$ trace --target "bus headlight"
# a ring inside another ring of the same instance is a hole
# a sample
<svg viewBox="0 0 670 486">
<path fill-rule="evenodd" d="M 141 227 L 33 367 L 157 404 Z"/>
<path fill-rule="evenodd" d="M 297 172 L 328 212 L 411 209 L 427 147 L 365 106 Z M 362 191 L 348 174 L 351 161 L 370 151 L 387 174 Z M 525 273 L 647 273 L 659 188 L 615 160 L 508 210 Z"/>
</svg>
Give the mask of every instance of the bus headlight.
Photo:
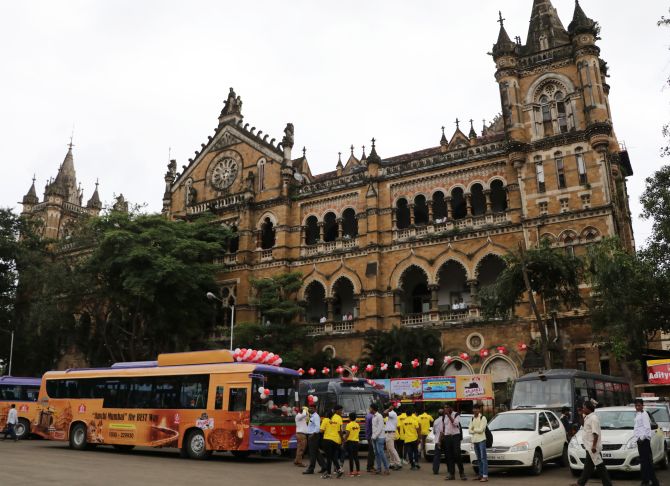
<svg viewBox="0 0 670 486">
<path fill-rule="evenodd" d="M 528 442 L 520 442 L 510 447 L 509 452 L 523 452 L 528 451 L 529 446 Z"/>
</svg>

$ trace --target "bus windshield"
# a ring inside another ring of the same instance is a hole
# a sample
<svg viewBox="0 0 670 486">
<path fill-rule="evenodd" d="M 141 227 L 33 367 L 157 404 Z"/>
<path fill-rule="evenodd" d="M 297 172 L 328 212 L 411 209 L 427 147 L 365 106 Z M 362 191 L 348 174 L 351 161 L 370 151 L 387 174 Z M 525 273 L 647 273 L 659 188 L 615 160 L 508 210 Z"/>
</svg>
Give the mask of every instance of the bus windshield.
<svg viewBox="0 0 670 486">
<path fill-rule="evenodd" d="M 571 379 L 567 378 L 558 379 L 548 379 L 544 382 L 538 378 L 537 380 L 519 381 L 515 384 L 514 392 L 512 402 L 512 409 L 525 408 L 560 408 L 564 406 L 570 406 L 572 401 L 571 384 Z"/>
<path fill-rule="evenodd" d="M 298 404 L 297 389 L 297 380 L 292 376 L 283 375 L 271 373 L 260 375 L 253 374 L 251 417 L 252 423 L 259 424 L 278 423 L 283 424 L 285 423 L 290 424 L 294 423 L 294 418 Z M 269 395 L 261 394 L 259 390 L 262 386 L 265 389 L 269 390 Z"/>
</svg>

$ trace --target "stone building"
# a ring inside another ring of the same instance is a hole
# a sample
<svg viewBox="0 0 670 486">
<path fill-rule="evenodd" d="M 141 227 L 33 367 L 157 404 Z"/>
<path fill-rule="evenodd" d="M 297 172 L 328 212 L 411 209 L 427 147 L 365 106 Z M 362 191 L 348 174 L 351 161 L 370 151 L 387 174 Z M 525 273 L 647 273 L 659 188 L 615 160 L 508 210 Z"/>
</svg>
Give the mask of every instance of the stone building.
<svg viewBox="0 0 670 486">
<path fill-rule="evenodd" d="M 22 200 L 22 214 L 40 219 L 43 225 L 43 237 L 51 239 L 66 239 L 70 235 L 74 222 L 82 216 L 97 216 L 103 207 L 99 195 L 97 181 L 94 192 L 85 205 L 83 203 L 84 197 L 81 185 L 77 183 L 72 150 L 73 145 L 70 141 L 67 153 L 61 165 L 55 178 L 50 179 L 45 186 L 43 200 L 40 202 L 35 189 L 35 177 L 30 188 Z"/>
<path fill-rule="evenodd" d="M 478 305 L 478 290 L 494 282 L 505 265 L 501 257 L 521 243 L 531 249 L 543 239 L 569 253 L 583 254 L 586 245 L 615 234 L 631 249 L 634 245 L 625 180 L 632 172 L 628 155 L 615 136 L 608 100 L 607 65 L 598 53 L 598 24 L 586 16 L 578 2 L 567 30 L 549 0 L 534 0 L 526 43 L 511 40 L 500 18 L 499 36 L 491 51 L 502 104 L 490 110 L 501 114 L 477 132 L 472 125 L 442 138 L 436 146 L 404 155 L 386 156 L 373 139 L 368 154 L 354 155 L 354 150 L 330 172 L 313 175 L 305 152 L 294 154 L 294 127 L 289 122 L 280 141 L 244 122 L 241 98 L 231 89 L 213 133 L 180 172 L 172 160 L 165 176 L 164 215 L 187 220 L 209 211 L 239 234 L 220 264 L 221 297 L 227 305 L 234 305 L 236 322 L 263 320 L 251 304 L 250 278 L 260 278 L 284 271 L 301 271 L 305 281 L 298 297 L 306 309 L 300 323 L 319 336 L 319 345 L 348 360 L 359 359 L 365 330 L 387 330 L 393 326 L 428 327 L 440 330 L 446 353 L 467 352 L 475 358 L 469 361 L 454 359 L 442 373 L 490 372 L 500 384 L 536 366 L 529 352 L 518 351 L 519 343 L 530 343 L 538 337 L 526 302 L 520 304 L 512 321 L 483 320 Z M 564 366 L 614 373 L 616 365 L 594 344 L 584 308 L 556 311 L 549 335 L 563 350 Z M 480 357 L 479 350 L 505 346 L 507 353 Z M 541 300 L 541 311 L 550 312 Z"/>
</svg>

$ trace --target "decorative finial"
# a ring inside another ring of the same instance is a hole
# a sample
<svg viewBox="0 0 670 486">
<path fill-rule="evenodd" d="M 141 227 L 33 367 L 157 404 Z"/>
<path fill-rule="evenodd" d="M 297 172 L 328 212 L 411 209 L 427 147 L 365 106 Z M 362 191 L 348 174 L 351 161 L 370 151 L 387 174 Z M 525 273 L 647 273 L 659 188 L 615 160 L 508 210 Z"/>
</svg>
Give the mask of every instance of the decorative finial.
<svg viewBox="0 0 670 486">
<path fill-rule="evenodd" d="M 74 123 L 72 127 L 70 141 L 68 145 L 69 150 L 71 150 L 74 145 L 73 145 L 74 127 Z"/>
<path fill-rule="evenodd" d="M 303 155 L 303 158 L 305 158 L 306 154 L 306 149 L 303 145 L 302 151 Z"/>
<path fill-rule="evenodd" d="M 355 155 L 354 154 L 353 151 L 354 153 L 354 146 L 353 143 L 350 147 L 351 152 L 351 156 Z"/>
<path fill-rule="evenodd" d="M 341 152 L 338 152 L 338 163 L 341 163 Z"/>
<path fill-rule="evenodd" d="M 471 130 L 475 129 L 473 127 L 473 119 L 470 119 L 469 121 L 471 125 Z"/>
<path fill-rule="evenodd" d="M 500 10 L 499 12 L 499 18 L 498 22 L 500 23 L 502 29 L 503 26 L 503 23 L 505 19 L 502 16 L 502 14 Z"/>
<path fill-rule="evenodd" d="M 168 150 L 168 161 L 172 160 L 171 159 L 171 147 L 169 147 Z"/>
<path fill-rule="evenodd" d="M 375 147 L 375 142 L 376 142 L 375 138 L 373 138 L 371 139 L 372 145 L 372 149 L 376 148 Z"/>
<path fill-rule="evenodd" d="M 455 121 L 455 123 L 458 131 L 460 128 L 459 126 L 460 122 L 460 121 L 457 117 Z"/>
<path fill-rule="evenodd" d="M 36 174 L 34 173 L 32 180 L 33 184 L 36 182 Z"/>
<path fill-rule="evenodd" d="M 445 136 L 445 131 L 444 133 L 445 127 L 446 126 L 443 126 L 441 127 L 442 135 Z"/>
<path fill-rule="evenodd" d="M 96 178 L 95 187 L 96 185 L 96 191 L 98 188 L 99 184 L 99 180 L 100 179 Z"/>
<path fill-rule="evenodd" d="M 365 159 L 366 158 L 365 149 L 365 145 L 362 145 L 362 159 Z"/>
</svg>

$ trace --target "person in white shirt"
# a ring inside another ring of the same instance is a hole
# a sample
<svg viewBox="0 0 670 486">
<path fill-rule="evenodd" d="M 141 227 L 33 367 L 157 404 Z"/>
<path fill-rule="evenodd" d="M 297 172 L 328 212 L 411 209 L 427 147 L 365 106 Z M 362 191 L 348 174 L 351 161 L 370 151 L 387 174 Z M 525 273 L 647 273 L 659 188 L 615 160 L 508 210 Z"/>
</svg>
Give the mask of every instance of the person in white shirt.
<svg viewBox="0 0 670 486">
<path fill-rule="evenodd" d="M 307 431 L 308 411 L 308 407 L 303 407 L 302 411 L 295 416 L 296 429 L 297 449 L 294 464 L 300 467 L 305 467 L 303 463 L 303 459 L 307 444 Z"/>
<path fill-rule="evenodd" d="M 321 324 L 322 322 L 322 324 L 327 322 L 327 320 L 326 316 L 322 316 L 319 321 Z"/>
<path fill-rule="evenodd" d="M 636 439 L 640 462 L 642 484 L 646 486 L 658 486 L 659 482 L 655 475 L 651 445 L 652 432 L 650 418 L 648 414 L 644 409 L 644 401 L 641 399 L 636 399 L 635 402 L 636 413 L 634 425 L 634 436 Z"/>
<path fill-rule="evenodd" d="M 388 417 L 384 428 L 386 449 L 389 457 L 390 469 L 395 469 L 393 470 L 401 469 L 401 461 L 398 453 L 395 447 L 395 439 L 398 422 L 397 414 L 394 409 L 394 405 L 390 403 L 384 413 Z"/>
<path fill-rule="evenodd" d="M 442 418 L 444 423 L 442 432 L 443 436 L 440 443 L 446 458 L 448 471 L 447 480 L 453 480 L 455 477 L 455 466 L 458 465 L 459 475 L 462 480 L 466 479 L 462 460 L 460 447 L 462 438 L 462 434 L 460 424 L 460 415 L 454 411 L 451 405 L 447 404 L 444 409 L 444 414 Z"/>
<path fill-rule="evenodd" d="M 583 431 L 583 446 L 587 452 L 583 471 L 577 482 L 570 486 L 584 486 L 593 474 L 595 469 L 604 486 L 611 486 L 612 484 L 607 470 L 603 461 L 601 453 L 602 449 L 601 430 L 598 416 L 594 413 L 595 407 L 592 401 L 588 400 L 583 403 L 581 411 L 584 416 Z"/>
<path fill-rule="evenodd" d="M 18 422 L 18 416 L 15 404 L 12 404 L 9 410 L 7 418 L 6 428 L 3 439 L 4 440 L 6 439 L 8 434 L 15 441 L 19 440 L 18 439 L 15 432 L 15 427 Z"/>
<path fill-rule="evenodd" d="M 372 431 L 371 438 L 373 442 L 377 469 L 375 473 L 387 475 L 389 474 L 389 465 L 384 451 L 385 441 L 384 420 L 382 416 L 379 412 L 379 407 L 375 404 L 370 404 L 370 411 L 373 415 L 372 424 Z"/>
</svg>

